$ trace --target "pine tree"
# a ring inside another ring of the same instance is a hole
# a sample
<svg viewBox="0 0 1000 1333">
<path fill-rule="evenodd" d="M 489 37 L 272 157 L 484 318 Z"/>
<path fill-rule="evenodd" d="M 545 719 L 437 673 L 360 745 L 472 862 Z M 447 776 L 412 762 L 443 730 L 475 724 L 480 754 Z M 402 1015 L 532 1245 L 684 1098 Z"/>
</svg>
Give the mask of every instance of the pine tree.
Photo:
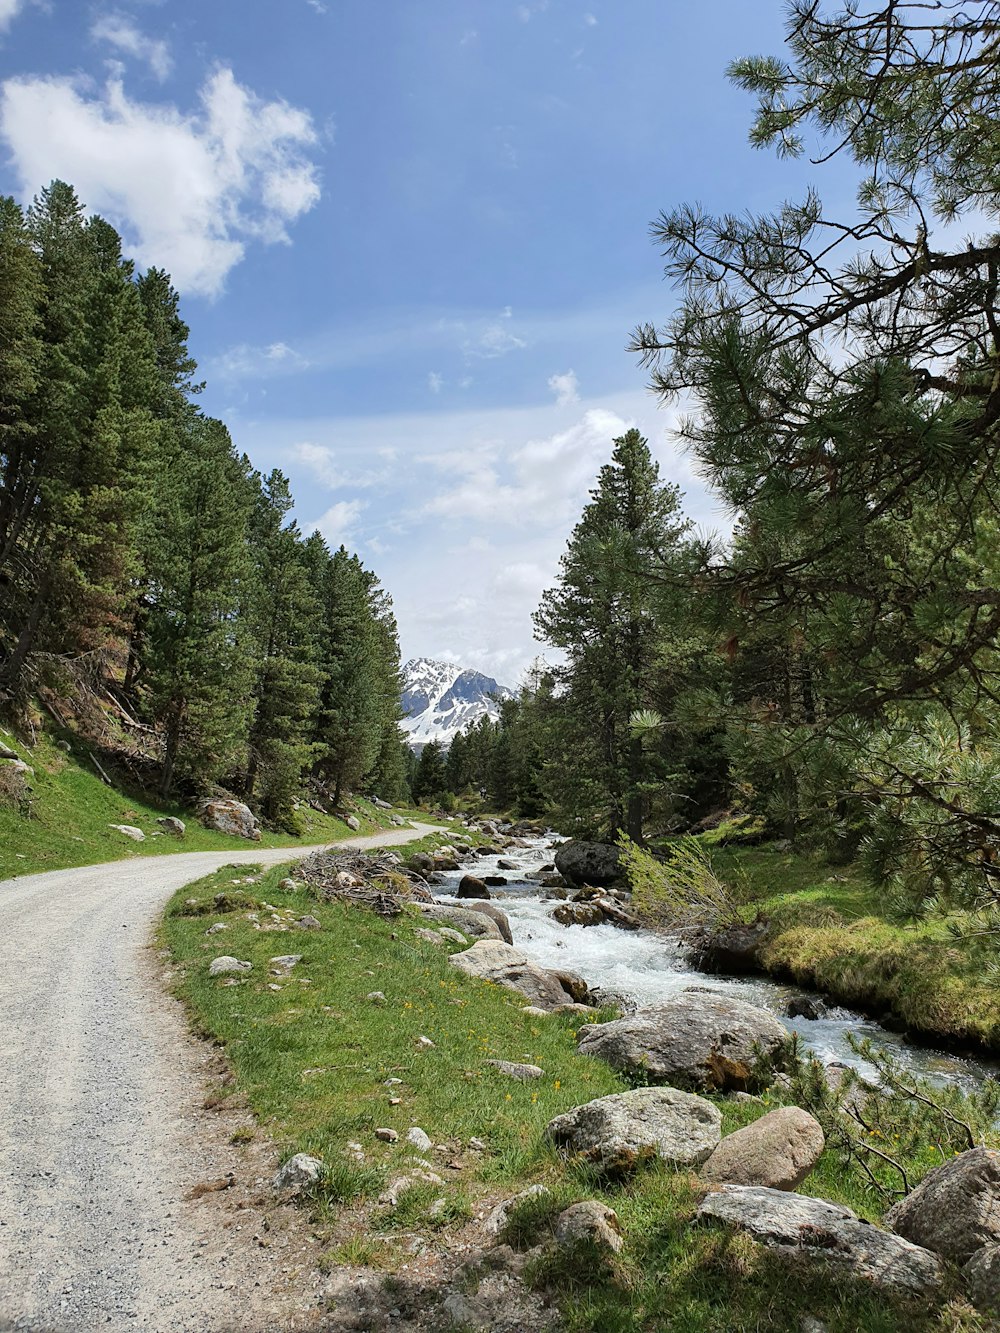
<svg viewBox="0 0 1000 1333">
<path fill-rule="evenodd" d="M 12 198 L 0 197 L 0 591 L 0 660 L 4 657 L 3 640 L 16 631 L 12 616 L 24 590 L 31 582 L 24 555 L 20 553 L 22 536 L 30 527 L 39 487 L 39 458 L 35 427 L 28 408 L 38 389 L 43 348 L 40 337 L 43 284 L 40 260 L 34 251 L 23 213 Z"/>
<path fill-rule="evenodd" d="M 159 791 L 166 796 L 182 781 L 191 791 L 245 768 L 247 739 L 253 708 L 255 642 L 249 627 L 240 623 L 238 614 L 252 570 L 247 542 L 252 500 L 247 464 L 235 457 L 228 432 L 221 423 L 192 413 L 178 453 L 168 460 L 161 499 L 162 540 L 151 554 L 147 662 L 144 687 L 151 715 L 162 731 L 165 743 Z"/>
<path fill-rule="evenodd" d="M 292 804 L 314 752 L 308 738 L 315 724 L 322 675 L 320 663 L 321 606 L 310 581 L 306 559 L 296 526 L 285 524 L 292 502 L 286 478 L 276 470 L 255 487 L 255 502 L 249 525 L 249 539 L 255 562 L 255 573 L 247 616 L 254 627 L 257 640 L 253 720 L 250 727 L 245 793 L 249 800 L 259 793 L 264 818 L 292 830 Z"/>
<path fill-rule="evenodd" d="M 443 745 L 438 741 L 430 741 L 423 748 L 420 754 L 413 783 L 413 798 L 418 802 L 433 802 L 446 790 L 446 777 Z"/>
<path fill-rule="evenodd" d="M 350 555 L 343 546 L 331 555 L 317 533 L 310 540 L 310 565 L 323 616 L 321 664 L 323 679 L 315 740 L 317 748 L 313 771 L 332 787 L 335 806 L 372 771 L 383 745 L 385 702 L 380 672 L 385 646 L 377 628 L 371 600 L 374 580 L 355 555 Z"/>
<path fill-rule="evenodd" d="M 568 665 L 555 671 L 564 695 L 559 707 L 561 743 L 552 763 L 563 772 L 563 797 L 581 805 L 576 814 L 594 818 L 611 837 L 624 830 L 636 842 L 642 841 L 647 766 L 641 738 L 632 731 L 632 716 L 649 706 L 650 681 L 656 652 L 657 626 L 653 611 L 655 577 L 676 554 L 691 525 L 681 517 L 679 490 L 662 482 L 645 440 L 634 428 L 616 440 L 611 462 L 601 469 L 596 486 L 560 562 L 560 585 L 546 593 L 534 618 L 538 636 L 565 652 Z"/>
</svg>

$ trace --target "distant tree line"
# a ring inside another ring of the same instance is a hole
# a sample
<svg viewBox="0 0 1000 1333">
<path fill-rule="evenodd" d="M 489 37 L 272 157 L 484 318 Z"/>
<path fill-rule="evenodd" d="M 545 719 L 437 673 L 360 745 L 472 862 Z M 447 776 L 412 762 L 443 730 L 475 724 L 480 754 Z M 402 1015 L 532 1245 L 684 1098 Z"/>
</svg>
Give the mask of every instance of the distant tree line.
<svg viewBox="0 0 1000 1333">
<path fill-rule="evenodd" d="M 218 783 L 252 801 L 272 823 L 291 825 L 293 801 L 308 776 L 326 786 L 337 802 L 346 791 L 367 786 L 391 799 L 404 793 L 408 760 L 399 731 L 400 655 L 391 603 L 375 575 L 343 547 L 332 552 L 318 533 L 305 537 L 288 517 L 292 502 L 287 481 L 278 470 L 262 477 L 236 449 L 224 424 L 198 410 L 196 372 L 170 276 L 156 267 L 137 275 L 113 226 L 85 213 L 71 186 L 56 181 L 24 212 L 11 197 L 0 199 L 0 703 L 13 710 L 58 666 L 93 661 L 134 717 L 158 736 L 155 781 L 162 796 L 189 796 Z"/>
</svg>

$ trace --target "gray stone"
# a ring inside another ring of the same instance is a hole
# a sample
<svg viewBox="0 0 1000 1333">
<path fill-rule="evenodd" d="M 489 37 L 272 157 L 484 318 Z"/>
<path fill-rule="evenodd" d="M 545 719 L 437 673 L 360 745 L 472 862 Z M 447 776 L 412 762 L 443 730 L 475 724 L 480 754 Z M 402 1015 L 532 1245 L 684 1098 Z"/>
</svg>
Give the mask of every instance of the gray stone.
<svg viewBox="0 0 1000 1333">
<path fill-rule="evenodd" d="M 294 924 L 296 928 L 304 930 L 314 930 L 322 928 L 319 920 L 311 915 L 307 914 L 295 921 Z"/>
<path fill-rule="evenodd" d="M 781 1190 L 795 1190 L 819 1161 L 825 1145 L 823 1130 L 815 1117 L 797 1107 L 782 1107 L 768 1113 L 749 1125 L 726 1136 L 702 1166 L 700 1173 L 705 1181 L 765 1186 Z"/>
<path fill-rule="evenodd" d="M 426 1152 L 430 1150 L 432 1146 L 432 1140 L 421 1127 L 414 1126 L 409 1129 L 405 1136 L 407 1142 L 422 1152 Z"/>
<path fill-rule="evenodd" d="M 544 1134 L 558 1147 L 585 1160 L 608 1174 L 626 1174 L 655 1156 L 677 1167 L 693 1167 L 707 1159 L 721 1139 L 721 1113 L 704 1098 L 671 1088 L 647 1087 L 595 1099 L 551 1120 Z"/>
<path fill-rule="evenodd" d="M 296 1188 L 306 1188 L 319 1182 L 324 1175 L 324 1165 L 320 1160 L 304 1153 L 298 1153 L 288 1160 L 278 1171 L 272 1180 L 272 1187 L 278 1191 Z"/>
<path fill-rule="evenodd" d="M 302 955 L 291 954 L 289 955 L 277 956 L 271 957 L 269 961 L 272 965 L 272 970 L 274 974 L 280 973 L 287 974 L 301 961 Z"/>
<path fill-rule="evenodd" d="M 483 1230 L 487 1235 L 494 1236 L 502 1232 L 508 1221 L 511 1213 L 521 1204 L 528 1200 L 549 1195 L 551 1190 L 540 1184 L 535 1184 L 497 1205 L 487 1217 L 483 1224 Z"/>
<path fill-rule="evenodd" d="M 393 1143 L 397 1141 L 399 1137 L 398 1132 L 393 1129 L 385 1127 L 379 1127 L 374 1130 L 375 1137 L 384 1142 Z"/>
<path fill-rule="evenodd" d="M 906 1296 L 923 1295 L 939 1287 L 944 1275 L 943 1265 L 933 1253 L 863 1221 L 846 1208 L 821 1200 L 788 1192 L 759 1187 L 725 1184 L 709 1193 L 698 1208 L 695 1219 L 700 1222 L 721 1222 L 746 1232 L 756 1240 L 801 1262 L 806 1260 L 865 1279 L 880 1288 Z"/>
<path fill-rule="evenodd" d="M 232 956 L 219 956 L 210 962 L 209 971 L 211 977 L 232 973 L 246 972 L 252 970 L 252 963 L 248 961 L 242 961 Z"/>
<path fill-rule="evenodd" d="M 551 912 L 552 918 L 565 926 L 579 926 L 583 927 L 599 925 L 604 922 L 604 913 L 600 908 L 589 903 L 563 902 Z"/>
<path fill-rule="evenodd" d="M 514 944 L 508 918 L 505 912 L 493 903 L 479 900 L 468 900 L 462 908 L 466 911 L 474 911 L 487 916 L 495 923 L 500 933 L 501 938 L 508 944 Z"/>
<path fill-rule="evenodd" d="M 523 1082 L 529 1081 L 544 1077 L 544 1070 L 533 1064 L 513 1062 L 497 1059 L 490 1059 L 485 1062 L 503 1074 Z"/>
<path fill-rule="evenodd" d="M 156 822 L 168 833 L 179 838 L 184 838 L 186 830 L 186 824 L 181 819 L 171 816 L 159 817 Z"/>
<path fill-rule="evenodd" d="M 964 1263 L 983 1246 L 1000 1242 L 1000 1151 L 979 1147 L 963 1153 L 929 1172 L 910 1194 L 890 1209 L 884 1220 L 899 1234 L 958 1263 Z"/>
<path fill-rule="evenodd" d="M 458 886 L 457 893 L 458 898 L 466 898 L 488 900 L 491 896 L 485 881 L 474 876 L 468 874 L 463 877 Z"/>
<path fill-rule="evenodd" d="M 471 902 L 462 906 L 456 906 L 435 903 L 431 904 L 418 903 L 412 904 L 425 920 L 433 922 L 440 922 L 455 928 L 474 940 L 488 940 L 503 942 L 500 927 L 490 917 L 479 911 L 474 910 Z"/>
<path fill-rule="evenodd" d="M 349 815 L 345 818 L 344 822 L 348 828 L 354 832 L 358 832 L 361 826 L 359 820 L 354 816 Z"/>
<path fill-rule="evenodd" d="M 735 998 L 704 991 L 684 991 L 666 1001 L 638 1010 L 635 1014 L 603 1024 L 590 1025 L 581 1033 L 580 1052 L 603 1059 L 618 1070 L 643 1074 L 654 1081 L 712 1090 L 753 1090 L 757 1053 L 776 1058 L 788 1039 L 788 1033 L 770 1013 Z"/>
<path fill-rule="evenodd" d="M 521 868 L 519 864 L 513 861 L 503 859 L 499 859 L 497 863 L 498 870 L 509 871 L 517 870 Z"/>
<path fill-rule="evenodd" d="M 249 807 L 233 798 L 211 798 L 202 802 L 199 807 L 199 816 L 204 826 L 230 836 L 242 837 L 248 840 L 259 841 L 261 836 L 257 821 Z"/>
<path fill-rule="evenodd" d="M 572 885 L 606 885 L 618 879 L 621 874 L 619 849 L 614 845 L 578 840 L 563 843 L 557 850 L 554 860 L 558 873 Z"/>
<path fill-rule="evenodd" d="M 553 1008 L 565 1001 L 565 992 L 558 980 L 514 947 L 495 940 L 480 940 L 468 950 L 451 955 L 449 963 L 469 975 L 518 991 L 530 1001 L 544 1008 Z"/>
<path fill-rule="evenodd" d="M 966 1283 L 968 1293 L 974 1305 L 980 1310 L 988 1312 L 1000 1312 L 1000 1244 L 989 1244 L 976 1251 L 962 1270 Z"/>
<path fill-rule="evenodd" d="M 114 824 L 110 824 L 109 827 L 134 841 L 139 842 L 145 841 L 145 835 L 143 831 L 135 826 Z"/>
<path fill-rule="evenodd" d="M 557 1243 L 565 1249 L 584 1241 L 619 1253 L 624 1244 L 617 1215 L 613 1209 L 596 1200 L 586 1200 L 572 1205 L 561 1213 L 555 1221 L 553 1232 Z"/>
</svg>

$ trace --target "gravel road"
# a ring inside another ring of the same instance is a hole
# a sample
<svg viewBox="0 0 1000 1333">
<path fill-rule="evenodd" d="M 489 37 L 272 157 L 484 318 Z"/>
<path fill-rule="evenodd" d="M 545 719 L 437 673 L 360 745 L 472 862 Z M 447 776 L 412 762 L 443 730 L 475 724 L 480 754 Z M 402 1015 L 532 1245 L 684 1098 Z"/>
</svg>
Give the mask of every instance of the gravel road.
<svg viewBox="0 0 1000 1333">
<path fill-rule="evenodd" d="M 204 1132 L 204 1043 L 191 1042 L 179 1005 L 164 992 L 151 935 L 165 902 L 179 887 L 230 863 L 273 864 L 299 857 L 302 851 L 250 849 L 244 852 L 174 854 L 33 875 L 0 883 L 0 931 L 5 959 L 0 982 L 0 1329 L 42 1333 L 85 1333 L 143 1329 L 163 1333 L 249 1333 L 303 1326 L 261 1314 L 261 1251 L 248 1258 L 232 1233 L 221 1239 L 211 1210 L 201 1212 L 183 1196 L 195 1185 L 233 1169 L 219 1137 Z M 404 844 L 434 830 L 418 824 L 413 829 L 349 840 L 337 846 L 357 848 Z"/>
</svg>

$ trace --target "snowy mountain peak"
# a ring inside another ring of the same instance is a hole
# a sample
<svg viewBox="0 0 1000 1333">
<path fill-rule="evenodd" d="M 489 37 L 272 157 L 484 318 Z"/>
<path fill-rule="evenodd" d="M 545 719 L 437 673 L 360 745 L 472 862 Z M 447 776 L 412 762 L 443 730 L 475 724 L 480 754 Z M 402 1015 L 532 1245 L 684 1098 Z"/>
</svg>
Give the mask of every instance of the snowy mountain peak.
<svg viewBox="0 0 1000 1333">
<path fill-rule="evenodd" d="M 514 697 L 514 692 L 486 675 L 457 665 L 424 658 L 416 658 L 406 663 L 403 669 L 404 686 L 402 700 L 404 719 L 400 724 L 411 745 L 422 746 L 433 740 L 448 744 L 457 732 L 463 731 L 486 715 L 496 717 L 499 713 L 498 701 L 489 696 Z"/>
</svg>

